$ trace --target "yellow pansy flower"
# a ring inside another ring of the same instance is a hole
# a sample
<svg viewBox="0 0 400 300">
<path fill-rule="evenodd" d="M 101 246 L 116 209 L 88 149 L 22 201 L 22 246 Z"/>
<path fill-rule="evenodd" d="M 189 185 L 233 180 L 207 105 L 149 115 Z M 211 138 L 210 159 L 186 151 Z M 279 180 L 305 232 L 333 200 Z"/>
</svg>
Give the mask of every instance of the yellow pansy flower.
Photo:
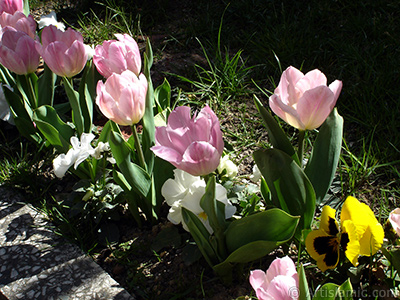
<svg viewBox="0 0 400 300">
<path fill-rule="evenodd" d="M 335 218 L 336 210 L 328 206 L 324 206 L 322 210 L 320 225 L 320 229 L 311 231 L 307 236 L 306 241 L 306 248 L 311 257 L 316 260 L 318 268 L 324 271 L 335 268 L 339 261 L 340 248 L 342 249 L 349 260 L 355 267 L 358 263 L 358 256 L 361 255 L 367 256 L 372 255 L 382 246 L 384 234 L 382 226 L 379 224 L 370 208 L 353 197 L 348 197 L 342 206 L 340 231 L 338 223 Z"/>
</svg>

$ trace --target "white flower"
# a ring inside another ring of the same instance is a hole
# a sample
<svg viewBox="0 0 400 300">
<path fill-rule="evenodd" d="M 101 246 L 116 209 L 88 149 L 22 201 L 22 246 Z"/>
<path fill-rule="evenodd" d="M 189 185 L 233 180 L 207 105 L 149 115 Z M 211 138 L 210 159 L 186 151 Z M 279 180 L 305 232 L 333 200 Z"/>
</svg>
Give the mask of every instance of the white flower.
<svg viewBox="0 0 400 300">
<path fill-rule="evenodd" d="M 182 223 L 183 227 L 186 231 L 190 231 L 187 226 L 183 221 L 182 216 L 182 207 L 189 210 L 199 217 L 209 232 L 214 232 L 209 224 L 207 216 L 200 206 L 200 201 L 205 192 L 206 184 L 204 180 L 199 176 L 193 176 L 179 169 L 174 169 L 174 179 L 168 179 L 162 187 L 161 193 L 170 207 L 169 213 L 167 217 L 173 224 L 177 224 Z M 225 204 L 225 218 L 231 218 L 236 211 L 236 207 L 231 204 L 227 197 L 227 191 L 222 185 L 218 184 L 216 186 L 216 199 Z"/>
<path fill-rule="evenodd" d="M 237 176 L 238 172 L 238 167 L 229 159 L 229 155 L 226 155 L 221 158 L 220 163 L 218 167 L 218 172 L 221 173 L 224 171 L 222 170 L 226 170 L 226 176 L 229 178 L 233 178 Z"/>
<path fill-rule="evenodd" d="M 88 53 L 87 60 L 88 60 L 92 59 L 94 54 L 95 54 L 95 52 L 94 47 L 90 45 L 84 44 L 86 51 L 87 55 Z"/>
<path fill-rule="evenodd" d="M 3 86 L 11 90 L 13 89 L 7 85 L 4 85 L 0 83 L 0 119 L 9 123 L 13 125 L 15 125 L 14 120 L 7 101 L 4 94 L 3 87 Z"/>
<path fill-rule="evenodd" d="M 91 133 L 82 133 L 81 137 L 79 142 L 78 137 L 72 136 L 70 140 L 72 147 L 66 154 L 62 154 L 58 156 L 53 160 L 53 164 L 54 172 L 57 177 L 62 178 L 70 167 L 73 165 L 76 170 L 78 165 L 89 157 L 89 156 L 94 154 L 95 150 L 90 144 L 92 140 L 96 137 Z"/>
<path fill-rule="evenodd" d="M 110 150 L 110 147 L 108 142 L 104 143 L 105 142 L 98 142 L 98 144 L 96 148 L 94 149 L 92 154 L 91 154 L 94 158 L 99 159 L 103 157 L 102 152 L 106 152 Z"/>
<path fill-rule="evenodd" d="M 56 17 L 56 13 L 53 11 L 46 15 L 41 16 L 41 17 L 38 23 L 39 29 L 41 29 L 47 26 L 52 25 L 56 26 L 56 27 L 62 31 L 65 31 L 65 26 L 62 22 L 58 22 Z"/>
<path fill-rule="evenodd" d="M 255 183 L 256 183 L 261 179 L 262 175 L 257 165 L 254 165 L 253 168 L 253 173 L 254 174 L 250 175 L 250 180 Z"/>
</svg>

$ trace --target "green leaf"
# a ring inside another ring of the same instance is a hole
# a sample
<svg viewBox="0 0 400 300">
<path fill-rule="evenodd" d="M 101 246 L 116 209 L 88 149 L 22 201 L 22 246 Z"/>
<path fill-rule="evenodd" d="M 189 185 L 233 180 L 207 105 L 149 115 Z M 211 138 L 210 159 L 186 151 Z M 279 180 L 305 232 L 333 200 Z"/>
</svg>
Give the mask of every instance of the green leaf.
<svg viewBox="0 0 400 300">
<path fill-rule="evenodd" d="M 39 143 L 43 140 L 42 139 L 34 125 L 32 117 L 33 113 L 29 104 L 24 101 L 19 95 L 12 91 L 8 88 L 3 86 L 3 91 L 10 108 L 11 113 L 13 114 L 14 121 L 16 126 L 21 134 L 32 141 Z"/>
<path fill-rule="evenodd" d="M 33 118 L 37 127 L 50 144 L 55 147 L 58 151 L 62 153 L 66 153 L 70 146 L 70 138 L 74 135 L 74 130 L 67 124 L 62 121 L 53 107 L 45 105 L 36 109 L 34 112 Z"/>
<path fill-rule="evenodd" d="M 301 230 L 310 228 L 314 216 L 315 208 L 315 193 L 311 183 L 303 171 L 293 159 L 283 151 L 276 149 L 269 149 L 265 150 L 259 150 L 254 153 L 254 158 L 270 190 L 271 194 L 272 203 L 292 215 L 301 217 L 296 235 L 297 237 L 301 236 Z"/>
<path fill-rule="evenodd" d="M 93 100 L 95 96 L 94 87 L 95 83 L 94 82 L 95 78 L 94 65 L 92 64 L 92 60 L 87 62 L 79 87 L 79 103 L 82 114 L 84 125 L 84 132 L 90 132 L 92 128 L 93 114 Z"/>
<path fill-rule="evenodd" d="M 281 150 L 287 154 L 295 160 L 297 164 L 300 164 L 297 154 L 287 136 L 280 126 L 273 117 L 264 107 L 258 98 L 254 96 L 255 103 L 258 110 L 263 120 L 268 133 L 269 142 L 270 141 L 274 148 Z"/>
<path fill-rule="evenodd" d="M 64 88 L 70 103 L 72 111 L 72 119 L 77 131 L 79 137 L 84 131 L 84 117 L 80 106 L 79 93 L 74 90 L 69 78 L 63 77 Z"/>
<path fill-rule="evenodd" d="M 341 150 L 343 133 L 343 118 L 340 116 L 335 108 L 320 128 L 317 138 L 316 138 L 310 158 L 305 169 L 306 174 L 310 180 L 314 188 L 316 195 L 316 204 L 319 205 L 323 200 L 328 190 L 331 185 L 336 172 Z"/>
<path fill-rule="evenodd" d="M 298 289 L 299 296 L 299 300 L 311 300 L 310 292 L 309 289 L 304 269 L 303 264 L 300 264 L 300 266 L 298 266 L 299 286 L 299 291 Z"/>
<path fill-rule="evenodd" d="M 197 216 L 190 211 L 182 207 L 182 217 L 183 221 L 187 226 L 192 236 L 200 250 L 207 262 L 211 267 L 218 262 L 215 250 L 210 242 L 210 235 L 206 228 Z"/>
<path fill-rule="evenodd" d="M 340 286 L 336 284 L 330 283 L 325 284 L 317 290 L 312 300 L 349 300 L 353 299 L 352 294 L 353 296 L 353 290 L 350 281 L 350 279 L 349 279 Z"/>
<path fill-rule="evenodd" d="M 56 74 L 52 72 L 46 64 L 44 64 L 44 72 L 39 78 L 37 82 L 38 84 L 38 93 L 37 106 L 39 107 L 43 105 L 48 105 L 53 106 L 54 95 L 55 83 L 57 78 Z"/>
<path fill-rule="evenodd" d="M 225 208 L 224 204 L 222 210 L 217 204 L 222 202 L 216 200 L 215 196 L 216 182 L 215 176 L 210 176 L 210 177 L 207 183 L 205 193 L 202 197 L 200 201 L 200 205 L 201 207 L 207 215 L 211 228 L 213 228 L 214 232 L 221 230 L 225 231 L 227 224 L 225 217 Z"/>
<path fill-rule="evenodd" d="M 144 197 L 146 197 L 150 189 L 151 183 L 151 179 L 148 173 L 142 168 L 136 164 L 131 161 L 131 156 L 132 150 L 119 132 L 111 131 L 109 137 L 109 144 L 114 158 L 118 167 L 131 187 L 131 188 Z"/>
<path fill-rule="evenodd" d="M 150 71 L 153 59 L 152 54 L 151 46 L 149 40 L 147 40 L 146 48 L 146 52 L 144 58 L 144 69 L 143 71 L 147 79 L 148 83 L 148 87 L 146 97 L 145 113 L 142 119 L 143 128 L 142 137 L 142 147 L 149 174 L 153 174 L 154 160 L 155 154 L 149 149 L 155 145 L 155 127 L 153 110 L 154 104 L 154 91 L 151 78 Z M 157 176 L 157 174 L 154 175 Z"/>
<path fill-rule="evenodd" d="M 388 250 L 383 247 L 382 246 L 381 250 L 383 254 L 384 254 L 386 258 L 392 265 L 397 271 L 400 275 L 400 249 L 396 249 Z"/>
<path fill-rule="evenodd" d="M 164 78 L 164 80 L 162 84 L 156 88 L 154 92 L 155 100 L 158 110 L 159 113 L 170 107 L 171 91 L 171 87 L 168 81 Z"/>
<path fill-rule="evenodd" d="M 241 247 L 253 242 L 262 241 L 272 242 L 275 247 L 290 240 L 293 236 L 299 221 L 299 217 L 292 216 L 282 210 L 276 208 L 268 210 L 250 215 L 238 220 L 233 221 L 228 227 L 225 233 L 228 252 L 231 253 L 235 251 Z"/>
</svg>

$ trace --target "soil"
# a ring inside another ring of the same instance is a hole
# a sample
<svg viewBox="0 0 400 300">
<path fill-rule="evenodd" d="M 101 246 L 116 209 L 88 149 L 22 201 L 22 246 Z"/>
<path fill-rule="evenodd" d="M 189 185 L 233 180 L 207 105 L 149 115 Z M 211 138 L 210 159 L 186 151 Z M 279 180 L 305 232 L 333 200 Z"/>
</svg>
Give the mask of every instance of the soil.
<svg viewBox="0 0 400 300">
<path fill-rule="evenodd" d="M 271 261 L 288 253 L 296 260 L 296 249 L 278 249 L 263 259 L 236 269 L 232 284 L 225 284 L 216 276 L 196 249 L 188 233 L 180 227 L 172 225 L 167 219 L 168 207 L 164 205 L 160 217 L 160 222 L 153 226 L 146 224 L 139 228 L 124 206 L 119 211 L 119 221 L 113 223 L 119 228 L 120 236 L 118 243 L 106 246 L 99 245 L 90 252 L 96 262 L 133 295 L 138 299 L 237 299 L 250 299 L 255 296 L 248 281 L 249 271 L 253 269 L 266 270 Z M 155 56 L 152 72 L 153 86 L 158 86 L 166 76 L 172 87 L 185 85 L 170 73 L 188 76 L 194 73 L 194 64 L 205 65 L 206 61 L 198 44 L 194 43 L 194 39 L 187 36 L 183 29 L 189 18 L 199 16 L 194 12 L 195 6 L 183 0 L 169 1 L 170 7 L 166 8 L 171 14 L 163 24 L 155 23 L 152 28 L 147 28 Z M 258 114 L 252 99 L 244 99 L 239 105 L 229 107 L 230 112 L 222 114 L 221 125 L 224 132 L 233 132 L 248 119 L 256 119 Z M 243 176 L 243 183 L 249 182 L 246 178 L 252 171 L 253 161 L 251 155 L 255 148 L 234 149 L 236 155 L 232 158 L 239 166 L 239 175 Z M 69 24 L 76 25 L 77 20 L 72 17 L 78 14 L 70 13 L 79 8 L 63 0 L 62 10 L 68 18 Z M 56 184 L 58 193 L 68 193 L 75 179 L 71 176 L 67 176 Z M 54 1 L 46 1 L 43 6 L 35 9 L 33 13 L 36 17 L 57 7 Z M 261 124 L 251 123 L 258 137 L 256 144 L 266 139 L 266 134 Z M 140 48 L 144 48 L 145 36 L 140 36 L 139 40 Z M 167 233 L 169 238 L 160 244 L 160 237 Z M 233 138 L 225 140 L 227 144 L 236 145 Z M 319 273 L 309 275 L 319 281 Z M 171 43 L 171 37 L 183 37 Z M 130 133 L 127 128 L 124 132 L 128 137 Z"/>
</svg>

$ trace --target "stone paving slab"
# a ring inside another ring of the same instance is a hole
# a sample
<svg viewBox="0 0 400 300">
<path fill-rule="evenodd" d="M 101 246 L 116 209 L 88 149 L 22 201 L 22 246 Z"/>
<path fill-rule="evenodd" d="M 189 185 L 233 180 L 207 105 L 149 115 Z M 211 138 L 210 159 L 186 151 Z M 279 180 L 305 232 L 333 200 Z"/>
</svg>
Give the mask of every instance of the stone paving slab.
<svg viewBox="0 0 400 300">
<path fill-rule="evenodd" d="M 94 299 L 117 300 L 131 300 L 135 299 L 89 257 L 83 254 L 77 246 L 67 243 L 63 238 L 56 235 L 46 226 L 47 222 L 41 214 L 26 204 L 22 203 L 22 198 L 14 192 L 0 186 L 0 300 L 2 294 L 9 300 L 19 299 L 52 300 L 90 300 Z"/>
</svg>

